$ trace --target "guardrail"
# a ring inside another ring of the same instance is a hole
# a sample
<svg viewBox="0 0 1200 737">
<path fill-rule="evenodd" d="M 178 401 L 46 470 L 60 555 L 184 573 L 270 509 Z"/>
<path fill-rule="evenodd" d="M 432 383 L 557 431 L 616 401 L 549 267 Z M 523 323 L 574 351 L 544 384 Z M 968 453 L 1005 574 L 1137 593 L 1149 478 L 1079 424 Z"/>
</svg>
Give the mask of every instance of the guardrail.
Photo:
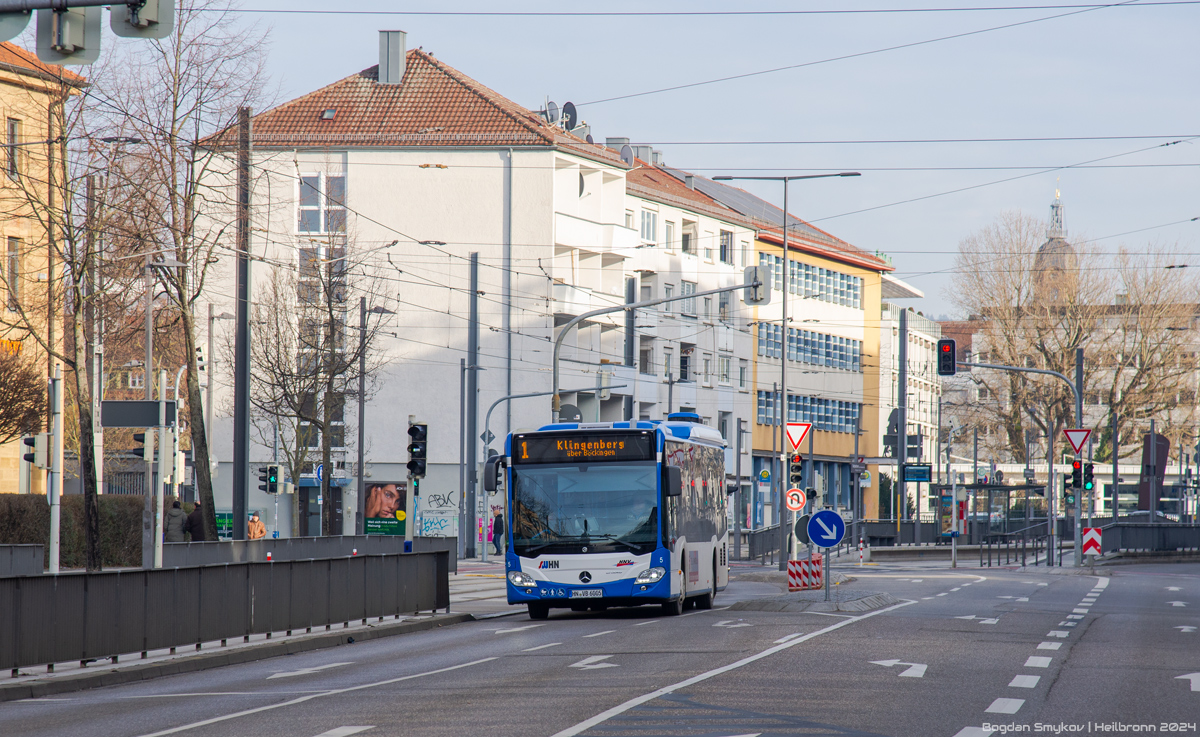
<svg viewBox="0 0 1200 737">
<path fill-rule="evenodd" d="M 1200 525 L 1138 523 L 1137 522 L 1111 524 L 1102 528 L 1102 551 L 1106 553 L 1120 550 L 1173 551 L 1200 547 Z"/>
<path fill-rule="evenodd" d="M 11 545 L 0 545 L 0 577 L 35 575 L 41 574 L 44 569 L 45 554 L 43 545 L 31 544 L 13 544 Z"/>
<path fill-rule="evenodd" d="M 404 552 L 404 538 L 396 536 L 373 535 L 269 538 L 232 541 L 167 543 L 163 544 L 163 566 L 170 568 L 248 562 L 267 562 L 269 552 L 273 561 L 288 561 L 330 558 L 358 555 L 398 554 Z M 449 572 L 457 573 L 457 539 L 452 537 L 418 537 L 413 540 L 412 552 L 426 552 L 449 551 Z"/>
<path fill-rule="evenodd" d="M 122 654 L 189 645 L 266 633 L 281 632 L 449 607 L 448 552 L 366 555 L 318 560 L 236 563 L 201 567 L 14 577 L 0 580 L 0 668 L 17 668 L 63 662 L 115 658 Z"/>
</svg>

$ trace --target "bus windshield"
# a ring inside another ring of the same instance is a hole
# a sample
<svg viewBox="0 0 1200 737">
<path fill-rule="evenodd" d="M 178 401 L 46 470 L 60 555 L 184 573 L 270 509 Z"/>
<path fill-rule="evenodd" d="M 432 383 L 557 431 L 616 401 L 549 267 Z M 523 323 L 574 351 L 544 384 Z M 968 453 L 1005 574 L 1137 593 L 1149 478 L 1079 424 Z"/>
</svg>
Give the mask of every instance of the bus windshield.
<svg viewBox="0 0 1200 737">
<path fill-rule="evenodd" d="M 512 469 L 513 492 L 513 545 L 516 554 L 530 557 L 546 553 L 613 552 L 648 553 L 656 547 L 658 523 L 656 463 L 648 462 L 553 465 L 519 465 Z"/>
</svg>

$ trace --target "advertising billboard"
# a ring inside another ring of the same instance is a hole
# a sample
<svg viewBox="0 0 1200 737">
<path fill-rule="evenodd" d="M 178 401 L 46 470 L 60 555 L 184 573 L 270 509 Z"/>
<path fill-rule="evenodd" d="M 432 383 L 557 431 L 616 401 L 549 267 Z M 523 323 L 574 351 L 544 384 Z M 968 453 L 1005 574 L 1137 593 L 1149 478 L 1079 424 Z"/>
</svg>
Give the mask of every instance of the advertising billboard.
<svg viewBox="0 0 1200 737">
<path fill-rule="evenodd" d="M 364 488 L 364 534 L 405 535 L 406 528 L 407 481 L 380 481 L 365 483 Z"/>
</svg>

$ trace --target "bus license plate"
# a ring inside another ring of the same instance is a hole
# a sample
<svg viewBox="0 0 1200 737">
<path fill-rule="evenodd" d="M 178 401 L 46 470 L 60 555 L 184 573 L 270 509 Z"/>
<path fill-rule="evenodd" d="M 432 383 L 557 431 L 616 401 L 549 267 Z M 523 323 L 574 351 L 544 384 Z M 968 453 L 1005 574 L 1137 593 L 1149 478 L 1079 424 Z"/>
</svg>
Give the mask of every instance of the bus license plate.
<svg viewBox="0 0 1200 737">
<path fill-rule="evenodd" d="M 572 590 L 570 594 L 570 598 L 602 598 L 603 594 L 603 589 L 584 589 L 582 590 Z"/>
</svg>

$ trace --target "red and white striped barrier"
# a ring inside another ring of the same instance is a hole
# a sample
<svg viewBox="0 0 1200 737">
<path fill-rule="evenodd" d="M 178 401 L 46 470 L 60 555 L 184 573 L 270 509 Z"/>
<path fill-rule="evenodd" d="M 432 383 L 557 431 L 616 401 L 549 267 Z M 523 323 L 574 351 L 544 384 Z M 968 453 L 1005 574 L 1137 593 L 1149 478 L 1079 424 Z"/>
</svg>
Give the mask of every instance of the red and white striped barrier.
<svg viewBox="0 0 1200 737">
<path fill-rule="evenodd" d="M 788 560 L 788 591 L 797 591 L 809 589 L 818 589 L 823 585 L 822 572 L 822 556 L 818 554 L 813 556 L 812 560 Z"/>
</svg>

